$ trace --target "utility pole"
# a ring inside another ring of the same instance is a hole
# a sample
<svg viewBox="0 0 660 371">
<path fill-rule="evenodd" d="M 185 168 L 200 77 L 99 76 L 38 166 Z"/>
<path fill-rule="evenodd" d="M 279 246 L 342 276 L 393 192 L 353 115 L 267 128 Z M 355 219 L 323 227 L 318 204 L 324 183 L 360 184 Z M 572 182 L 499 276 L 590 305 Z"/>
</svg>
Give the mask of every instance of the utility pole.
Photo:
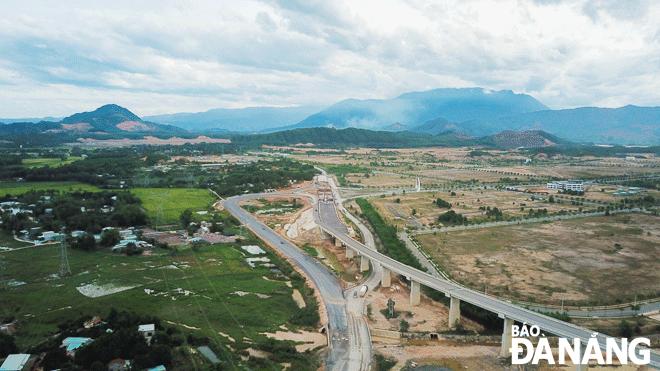
<svg viewBox="0 0 660 371">
<path fill-rule="evenodd" d="M 64 234 L 64 228 L 60 232 L 61 236 L 61 261 L 59 273 L 60 277 L 61 278 L 67 275 L 71 275 L 71 270 L 69 264 L 68 257 L 66 249 L 67 247 L 66 238 L 66 234 Z"/>
</svg>

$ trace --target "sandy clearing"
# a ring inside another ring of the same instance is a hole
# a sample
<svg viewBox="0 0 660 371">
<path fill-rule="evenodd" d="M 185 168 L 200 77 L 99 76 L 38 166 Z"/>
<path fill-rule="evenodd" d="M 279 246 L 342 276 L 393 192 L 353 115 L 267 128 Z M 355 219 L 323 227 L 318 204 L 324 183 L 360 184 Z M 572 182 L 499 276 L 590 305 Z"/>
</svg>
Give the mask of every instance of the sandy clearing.
<svg viewBox="0 0 660 371">
<path fill-rule="evenodd" d="M 292 296 L 299 308 L 303 308 L 306 307 L 306 304 L 301 294 L 298 289 L 294 289 L 293 292 Z"/>
<path fill-rule="evenodd" d="M 181 326 L 188 329 L 195 330 L 201 330 L 201 328 L 199 328 L 192 326 L 187 325 L 180 323 L 173 322 L 171 321 L 165 320 L 165 322 L 171 324 Z"/>
</svg>

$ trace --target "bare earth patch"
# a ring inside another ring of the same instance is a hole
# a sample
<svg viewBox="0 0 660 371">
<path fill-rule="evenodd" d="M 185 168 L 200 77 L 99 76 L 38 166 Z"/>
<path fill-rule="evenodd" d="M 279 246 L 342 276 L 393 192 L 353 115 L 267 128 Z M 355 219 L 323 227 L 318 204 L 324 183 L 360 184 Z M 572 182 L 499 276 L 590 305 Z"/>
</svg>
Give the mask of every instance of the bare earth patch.
<svg viewBox="0 0 660 371">
<path fill-rule="evenodd" d="M 387 288 L 381 287 L 376 291 L 369 294 L 368 301 L 372 309 L 372 316 L 373 320 L 369 322 L 370 328 L 395 331 L 399 331 L 400 323 L 402 319 L 407 321 L 410 325 L 409 332 L 439 332 L 448 330 L 448 319 L 449 311 L 447 307 L 422 295 L 421 303 L 418 307 L 410 305 L 410 298 L 408 283 L 403 283 L 393 278 L 391 287 Z M 391 298 L 395 303 L 394 309 L 400 313 L 399 317 L 390 319 L 386 319 L 380 311 L 387 308 L 387 301 Z M 461 322 L 466 330 L 482 331 L 483 327 L 476 323 L 463 317 Z"/>
<path fill-rule="evenodd" d="M 488 287 L 488 292 L 518 300 L 528 300 L 532 298 L 536 301 L 552 304 L 559 304 L 563 298 L 568 301 L 602 300 L 602 304 L 613 303 L 617 299 L 624 300 L 635 294 L 654 294 L 647 288 L 655 288 L 660 279 L 660 261 L 656 258 L 660 253 L 660 218 L 644 214 L 620 214 L 615 216 L 592 217 L 545 223 L 536 223 L 513 226 L 421 235 L 417 238 L 454 278 L 474 288 L 484 290 Z"/>
<path fill-rule="evenodd" d="M 128 285 L 116 283 L 107 283 L 103 284 L 95 283 L 89 283 L 91 284 L 82 285 L 75 288 L 83 295 L 92 298 L 100 297 L 124 291 L 137 287 L 137 285 Z"/>
</svg>

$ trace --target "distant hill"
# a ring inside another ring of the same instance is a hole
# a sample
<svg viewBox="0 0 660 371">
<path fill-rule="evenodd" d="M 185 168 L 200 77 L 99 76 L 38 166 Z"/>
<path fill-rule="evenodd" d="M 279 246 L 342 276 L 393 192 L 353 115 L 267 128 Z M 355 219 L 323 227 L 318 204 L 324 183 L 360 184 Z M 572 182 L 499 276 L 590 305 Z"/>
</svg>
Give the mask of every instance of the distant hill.
<svg viewBox="0 0 660 371">
<path fill-rule="evenodd" d="M 143 120 L 128 110 L 115 104 L 110 104 L 101 107 L 91 112 L 78 113 L 65 118 L 58 122 L 51 122 L 43 121 L 35 123 L 27 122 L 15 123 L 0 125 L 0 134 L 17 133 L 43 133 L 65 135 L 78 135 L 88 133 L 118 134 L 133 133 L 184 133 L 185 130 L 174 126 L 157 124 Z"/>
<path fill-rule="evenodd" d="M 323 109 L 317 106 L 302 106 L 298 107 L 252 107 L 240 109 L 213 109 L 205 112 L 193 113 L 181 113 L 151 116 L 147 116 L 143 119 L 163 124 L 173 125 L 193 131 L 213 131 L 224 130 L 234 132 L 257 132 L 274 130 L 280 127 L 294 124 Z"/>
<path fill-rule="evenodd" d="M 382 129 L 396 123 L 405 127 L 413 127 L 441 117 L 453 122 L 508 116 L 549 109 L 547 107 L 528 95 L 514 93 L 506 90 L 493 92 L 478 88 L 469 88 L 465 89 L 440 89 L 403 94 L 393 99 L 378 100 L 374 99 L 368 100 L 349 99 L 341 101 L 324 110 L 308 117 L 297 124 L 284 129 L 311 127 L 332 127 L 339 128 L 354 127 L 377 130 Z"/>
<path fill-rule="evenodd" d="M 519 147 L 534 148 L 557 145 L 560 144 L 567 144 L 567 141 L 540 130 L 532 130 L 521 132 L 507 130 L 491 136 L 493 143 L 496 147 L 507 148 L 515 148 Z"/>
<path fill-rule="evenodd" d="M 19 122 L 24 123 L 35 123 L 44 121 L 49 122 L 58 122 L 63 119 L 62 118 L 48 117 L 45 117 L 41 118 L 20 118 L 12 119 L 4 118 L 0 118 L 0 124 L 7 124 Z"/>
<path fill-rule="evenodd" d="M 506 148 L 513 148 L 520 147 L 535 148 L 560 144 L 567 145 L 572 143 L 542 131 L 515 132 L 507 131 L 495 135 L 479 137 L 471 137 L 447 131 L 433 135 L 403 131 L 403 132 L 374 131 L 365 129 L 353 128 L 340 129 L 330 128 L 302 128 L 265 134 L 243 135 L 236 135 L 231 137 L 232 143 L 258 146 L 265 145 L 294 146 L 304 142 L 305 148 L 310 149 L 308 143 L 317 148 L 336 148 L 359 147 L 382 148 L 395 148 L 439 146 L 453 147 L 464 146 L 478 146 Z"/>
<path fill-rule="evenodd" d="M 428 121 L 423 124 L 406 129 L 411 132 L 434 134 L 449 130 L 471 136 L 483 136 L 492 135 L 505 131 L 519 131 L 540 130 L 576 142 L 584 142 L 614 144 L 654 145 L 660 143 L 660 107 L 646 107 L 626 106 L 619 108 L 606 108 L 586 107 L 564 110 L 547 110 L 511 116 L 453 122 L 443 118 Z"/>
<path fill-rule="evenodd" d="M 528 130 L 533 129 L 542 130 L 562 137 L 572 141 L 615 144 L 639 144 L 652 145 L 660 143 L 660 107 L 640 107 L 628 105 L 620 108 L 606 108 L 586 107 L 563 110 L 549 110 L 487 120 L 478 120 L 460 125 L 464 129 L 470 127 L 494 126 L 506 130 Z"/>
</svg>

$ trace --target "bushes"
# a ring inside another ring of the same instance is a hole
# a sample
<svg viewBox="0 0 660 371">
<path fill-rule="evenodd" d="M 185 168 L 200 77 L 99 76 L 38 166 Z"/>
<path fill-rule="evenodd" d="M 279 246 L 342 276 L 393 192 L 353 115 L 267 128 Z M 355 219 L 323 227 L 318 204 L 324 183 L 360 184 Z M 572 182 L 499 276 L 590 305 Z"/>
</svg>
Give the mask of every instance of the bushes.
<svg viewBox="0 0 660 371">
<path fill-rule="evenodd" d="M 363 199 L 357 199 L 356 201 L 362 210 L 364 215 L 370 223 L 383 244 L 385 254 L 402 263 L 421 270 L 425 270 L 421 265 L 418 259 L 412 254 L 403 241 L 400 240 L 397 235 L 397 229 L 393 226 L 387 224 L 369 202 Z"/>
<path fill-rule="evenodd" d="M 468 223 L 468 219 L 461 214 L 457 214 L 455 211 L 451 210 L 447 212 L 438 216 L 438 221 L 446 225 L 461 225 L 466 224 Z"/>
<path fill-rule="evenodd" d="M 374 357 L 376 368 L 377 371 L 388 371 L 394 367 L 396 365 L 397 361 L 394 359 L 389 359 L 380 354 L 376 354 Z"/>
<path fill-rule="evenodd" d="M 433 203 L 435 203 L 437 207 L 451 209 L 452 205 L 448 202 L 440 198 L 436 198 L 438 199 Z"/>
</svg>

